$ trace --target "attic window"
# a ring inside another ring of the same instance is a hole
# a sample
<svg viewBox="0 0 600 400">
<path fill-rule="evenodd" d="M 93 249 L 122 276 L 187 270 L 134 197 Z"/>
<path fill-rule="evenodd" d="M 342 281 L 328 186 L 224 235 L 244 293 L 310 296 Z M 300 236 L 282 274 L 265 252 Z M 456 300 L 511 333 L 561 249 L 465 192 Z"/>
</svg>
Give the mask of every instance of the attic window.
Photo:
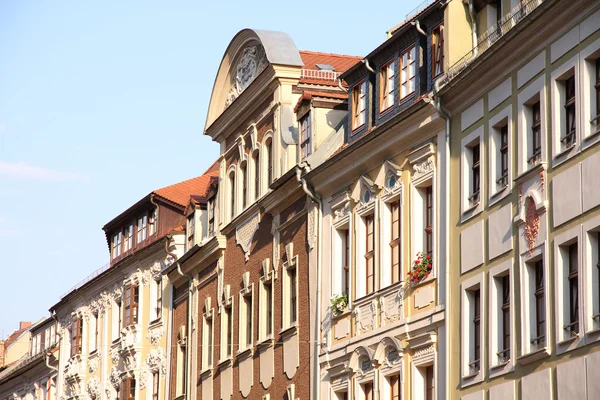
<svg viewBox="0 0 600 400">
<path fill-rule="evenodd" d="M 320 70 L 324 70 L 335 71 L 334 67 L 328 64 L 316 64 L 317 68 Z"/>
</svg>

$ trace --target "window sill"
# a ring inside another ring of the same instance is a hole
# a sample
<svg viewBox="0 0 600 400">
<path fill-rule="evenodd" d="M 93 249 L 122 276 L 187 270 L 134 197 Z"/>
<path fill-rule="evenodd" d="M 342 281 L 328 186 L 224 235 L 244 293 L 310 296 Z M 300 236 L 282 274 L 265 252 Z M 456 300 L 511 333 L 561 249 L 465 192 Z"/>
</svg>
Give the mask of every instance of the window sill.
<svg viewBox="0 0 600 400">
<path fill-rule="evenodd" d="M 259 349 L 269 347 L 272 345 L 274 340 L 272 335 L 271 335 L 266 338 L 259 341 L 257 341 L 256 346 Z"/>
<path fill-rule="evenodd" d="M 557 341 L 557 346 L 562 346 L 571 344 L 571 343 L 576 341 L 581 338 L 579 334 L 574 335 L 576 336 L 571 336 L 558 342 Z"/>
<path fill-rule="evenodd" d="M 359 133 L 359 131 L 363 129 L 364 128 L 366 124 L 364 123 L 356 127 L 352 128 L 351 132 L 351 136 L 353 136 Z"/>
<path fill-rule="evenodd" d="M 504 368 L 509 364 L 511 360 L 510 359 L 506 361 L 505 362 L 490 366 L 490 370 L 494 371 L 503 369 Z"/>
<path fill-rule="evenodd" d="M 224 369 L 232 365 L 232 356 L 229 356 L 228 358 L 221 360 L 218 361 L 217 366 L 218 369 Z"/>
<path fill-rule="evenodd" d="M 583 138 L 583 141 L 586 142 L 590 141 L 600 135 L 600 125 L 596 130 Z"/>
<path fill-rule="evenodd" d="M 98 357 L 98 351 L 99 350 L 95 349 L 91 351 L 90 350 L 88 357 L 89 358 L 91 359 L 96 357 L 97 355 Z"/>
<path fill-rule="evenodd" d="M 464 209 L 461 214 L 461 223 L 463 223 L 467 221 L 482 212 L 482 205 L 480 200 L 475 203 Z"/>
<path fill-rule="evenodd" d="M 212 366 L 210 366 L 200 372 L 199 376 L 200 380 L 203 380 L 211 376 L 212 374 Z"/>
<path fill-rule="evenodd" d="M 553 155 L 552 163 L 552 167 L 555 167 L 567 161 L 577 154 L 579 147 L 577 142 L 567 148 L 565 148 Z"/>
<path fill-rule="evenodd" d="M 252 356 L 253 352 L 252 353 L 252 348 L 251 346 L 242 350 L 238 350 L 236 353 L 236 358 L 245 358 L 251 356 Z"/>
<path fill-rule="evenodd" d="M 493 206 L 491 205 L 495 204 L 504 198 L 512 192 L 509 188 L 509 184 L 507 184 L 489 196 L 488 205 L 488 207 Z"/>
<path fill-rule="evenodd" d="M 343 312 L 337 313 L 332 313 L 332 320 L 336 321 L 337 320 L 342 319 L 347 316 L 351 314 L 351 311 L 349 306 L 347 306 L 345 310 Z"/>
<path fill-rule="evenodd" d="M 148 326 L 148 329 L 155 329 L 161 327 L 162 327 L 162 318 L 160 317 L 150 322 Z"/>
<path fill-rule="evenodd" d="M 291 326 L 283 329 L 280 331 L 279 335 L 285 337 L 289 337 L 294 335 L 297 334 L 298 330 L 298 328 L 297 324 L 295 324 Z"/>
<path fill-rule="evenodd" d="M 539 349 L 529 353 L 523 355 L 517 358 L 520 365 L 526 365 L 531 363 L 549 356 L 549 351 L 548 347 L 544 347 L 544 348 Z"/>
</svg>

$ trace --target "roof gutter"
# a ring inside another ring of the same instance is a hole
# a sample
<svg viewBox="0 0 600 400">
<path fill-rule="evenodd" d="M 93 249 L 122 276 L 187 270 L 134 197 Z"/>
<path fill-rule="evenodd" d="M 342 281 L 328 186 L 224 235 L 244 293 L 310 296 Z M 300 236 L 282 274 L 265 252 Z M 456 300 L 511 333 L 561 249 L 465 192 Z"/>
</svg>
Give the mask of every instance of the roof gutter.
<svg viewBox="0 0 600 400">
<path fill-rule="evenodd" d="M 427 37 L 427 35 L 425 31 L 421 28 L 420 23 L 418 19 L 416 19 L 410 23 L 414 26 L 415 26 L 416 30 L 424 36 Z"/>
<path fill-rule="evenodd" d="M 360 61 L 364 64 L 368 71 L 372 72 L 370 73 L 375 73 L 375 70 L 371 67 L 367 58 L 363 59 Z"/>
<path fill-rule="evenodd" d="M 347 93 L 348 91 L 347 89 L 342 86 L 342 80 L 338 77 L 337 79 L 338 87 L 343 91 Z"/>
</svg>

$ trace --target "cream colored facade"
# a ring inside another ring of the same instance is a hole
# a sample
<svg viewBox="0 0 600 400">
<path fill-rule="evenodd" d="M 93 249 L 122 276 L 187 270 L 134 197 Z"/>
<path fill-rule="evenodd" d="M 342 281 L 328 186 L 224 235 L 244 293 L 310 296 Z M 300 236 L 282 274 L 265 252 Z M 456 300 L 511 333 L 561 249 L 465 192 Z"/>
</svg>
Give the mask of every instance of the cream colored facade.
<svg viewBox="0 0 600 400">
<path fill-rule="evenodd" d="M 600 163 L 596 117 L 596 61 L 600 56 L 600 7 L 596 1 L 575 2 L 546 0 L 517 3 L 502 2 L 500 26 L 492 25 L 497 11 L 491 4 L 477 10 L 478 46 L 441 79 L 440 95 L 444 110 L 451 115 L 451 165 L 450 222 L 451 265 L 447 320 L 449 337 L 448 399 L 596 399 L 600 394 L 600 361 L 599 330 L 598 232 L 600 228 L 600 197 L 597 173 Z M 567 133 L 567 117 L 573 103 L 575 108 L 572 136 Z M 567 86 L 573 77 L 575 93 L 570 104 L 567 96 Z"/>
<path fill-rule="evenodd" d="M 123 381 L 133 377 L 135 400 L 151 400 L 155 373 L 158 377 L 159 398 L 166 398 L 167 359 L 170 355 L 166 335 L 169 324 L 168 306 L 171 301 L 171 292 L 163 289 L 166 285 L 160 272 L 174 261 L 173 256 L 165 253 L 165 247 L 175 256 L 182 255 L 184 247 L 184 234 L 180 233 L 166 236 L 156 241 L 139 254 L 112 267 L 68 294 L 53 309 L 59 322 L 60 350 L 57 390 L 61 398 L 73 399 L 128 398 L 119 396 Z M 128 325 L 124 323 L 125 314 L 123 308 L 128 291 L 134 286 L 139 287 L 138 317 L 137 322 Z M 82 322 L 81 351 L 72 351 L 73 335 L 73 323 Z M 162 305 L 158 311 L 156 304 L 159 289 L 162 296 Z"/>
</svg>

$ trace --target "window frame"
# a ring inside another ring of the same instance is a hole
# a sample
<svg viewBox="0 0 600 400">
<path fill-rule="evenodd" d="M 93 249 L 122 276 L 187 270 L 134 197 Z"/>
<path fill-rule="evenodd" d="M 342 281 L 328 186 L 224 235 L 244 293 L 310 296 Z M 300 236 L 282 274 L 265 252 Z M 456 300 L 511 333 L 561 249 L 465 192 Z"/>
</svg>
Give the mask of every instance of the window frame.
<svg viewBox="0 0 600 400">
<path fill-rule="evenodd" d="M 394 57 L 386 62 L 380 67 L 379 78 L 379 114 L 383 114 L 392 109 L 395 104 L 395 95 L 398 89 L 397 78 L 397 59 Z M 390 70 L 392 71 L 392 75 L 390 77 Z"/>
<path fill-rule="evenodd" d="M 369 295 L 377 290 L 376 285 L 376 273 L 375 244 L 375 218 L 374 212 L 363 216 L 365 227 L 365 251 L 364 255 L 365 261 L 365 295 Z M 371 272 L 369 267 L 369 266 L 371 266 Z"/>
<path fill-rule="evenodd" d="M 391 271 L 390 275 L 392 284 L 402 281 L 403 274 L 402 273 L 402 242 L 402 209 L 400 200 L 399 198 L 389 203 L 390 213 L 391 213 L 390 240 L 389 244 L 390 248 L 390 258 L 391 266 L 390 264 Z M 397 258 L 397 263 L 394 263 L 394 254 Z M 396 231 L 394 228 L 394 224 L 396 224 Z M 396 217 L 394 213 L 394 212 L 396 212 Z"/>
<path fill-rule="evenodd" d="M 139 314 L 140 286 L 138 283 L 131 283 L 125 287 L 124 292 L 124 303 L 123 312 L 124 318 L 123 317 L 124 327 L 131 326 L 140 322 Z"/>
<path fill-rule="evenodd" d="M 80 354 L 82 354 L 83 346 L 82 344 L 83 340 L 83 317 L 78 316 L 73 319 L 70 329 L 71 335 L 70 357 Z"/>
<path fill-rule="evenodd" d="M 432 68 L 431 73 L 432 80 L 436 79 L 439 76 L 444 73 L 444 64 L 443 66 L 444 58 L 444 40 L 443 23 L 441 23 L 435 27 L 431 31 L 431 64 Z M 440 66 L 439 67 L 439 73 L 436 67 Z M 436 31 L 438 34 L 436 37 Z"/>
<path fill-rule="evenodd" d="M 313 112 L 309 111 L 301 117 L 298 121 L 300 134 L 300 141 L 299 145 L 300 149 L 300 159 L 303 160 L 312 154 L 312 113 Z"/>
<path fill-rule="evenodd" d="M 148 213 L 144 213 L 136 219 L 136 235 L 137 245 L 141 245 L 144 241 L 148 239 Z"/>
<path fill-rule="evenodd" d="M 400 53 L 399 62 L 399 94 L 400 102 L 402 102 L 415 93 L 417 81 L 417 71 L 418 65 L 416 65 L 418 57 L 417 52 L 417 43 L 413 43 Z M 406 90 L 406 94 L 404 91 L 404 84 L 407 83 Z M 412 51 L 414 51 L 413 58 L 410 57 Z M 412 77 L 410 74 L 411 68 L 412 66 Z M 405 62 L 404 58 L 405 54 L 407 56 Z M 408 66 L 405 68 L 405 63 Z"/>
<path fill-rule="evenodd" d="M 354 132 L 365 126 L 367 122 L 367 100 L 368 102 L 367 93 L 367 79 L 363 79 L 352 87 L 351 96 L 352 111 L 351 120 L 351 132 Z M 360 111 L 359 108 L 359 103 L 360 105 Z"/>
<path fill-rule="evenodd" d="M 121 384 L 121 400 L 136 400 L 136 381 L 135 377 L 131 376 L 127 376 L 122 379 Z"/>
</svg>

